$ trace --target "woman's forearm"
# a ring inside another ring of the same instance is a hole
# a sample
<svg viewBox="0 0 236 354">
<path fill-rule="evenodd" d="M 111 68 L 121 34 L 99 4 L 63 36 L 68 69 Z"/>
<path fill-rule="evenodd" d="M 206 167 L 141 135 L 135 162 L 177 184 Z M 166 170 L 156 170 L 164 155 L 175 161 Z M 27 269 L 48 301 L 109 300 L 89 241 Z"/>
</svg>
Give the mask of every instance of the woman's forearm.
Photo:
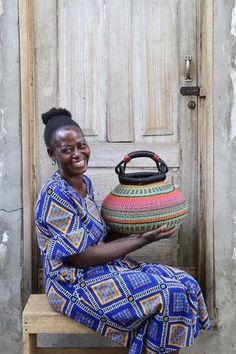
<svg viewBox="0 0 236 354">
<path fill-rule="evenodd" d="M 104 264 L 108 262 L 124 256 L 129 253 L 138 249 L 146 245 L 151 242 L 146 238 L 141 235 L 133 235 L 119 240 L 119 242 L 113 241 L 106 243 L 102 243 L 98 245 L 88 247 L 85 251 L 79 254 L 70 256 L 65 259 L 65 263 L 80 268 L 86 268 L 91 266 L 100 265 Z"/>
<path fill-rule="evenodd" d="M 88 247 L 85 251 L 75 255 L 70 256 L 64 259 L 64 263 L 75 267 L 82 268 L 86 268 L 92 266 L 101 265 L 116 259 L 124 256 L 131 252 L 141 248 L 146 245 L 152 242 L 160 240 L 164 238 L 168 238 L 175 232 L 175 228 L 171 227 L 167 227 L 164 225 L 154 230 L 146 232 L 142 234 L 132 235 L 128 236 L 106 243 L 102 243 L 98 245 Z"/>
</svg>

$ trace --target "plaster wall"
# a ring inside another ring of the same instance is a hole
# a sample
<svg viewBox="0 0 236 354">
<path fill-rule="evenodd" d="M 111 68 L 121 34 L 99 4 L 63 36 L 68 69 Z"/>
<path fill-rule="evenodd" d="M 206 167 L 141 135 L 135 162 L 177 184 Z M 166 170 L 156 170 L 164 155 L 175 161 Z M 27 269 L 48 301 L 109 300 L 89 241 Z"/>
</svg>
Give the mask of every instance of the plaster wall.
<svg viewBox="0 0 236 354">
<path fill-rule="evenodd" d="M 20 130 L 20 109 L 19 86 L 19 70 L 18 17 L 17 0 L 0 0 L 0 311 L 1 315 L 0 326 L 0 354 L 16 354 L 21 352 L 21 278 L 22 274 L 21 259 L 22 216 L 21 199 L 21 153 Z"/>
</svg>

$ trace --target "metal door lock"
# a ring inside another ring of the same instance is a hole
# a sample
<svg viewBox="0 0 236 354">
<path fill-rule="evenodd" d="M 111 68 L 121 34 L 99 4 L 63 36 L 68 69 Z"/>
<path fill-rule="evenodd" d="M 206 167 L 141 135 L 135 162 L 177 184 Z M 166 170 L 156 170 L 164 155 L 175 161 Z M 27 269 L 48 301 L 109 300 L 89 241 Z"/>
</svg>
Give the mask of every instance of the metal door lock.
<svg viewBox="0 0 236 354">
<path fill-rule="evenodd" d="M 195 109 L 196 106 L 196 102 L 192 101 L 189 101 L 188 103 L 188 107 L 191 109 Z"/>
</svg>

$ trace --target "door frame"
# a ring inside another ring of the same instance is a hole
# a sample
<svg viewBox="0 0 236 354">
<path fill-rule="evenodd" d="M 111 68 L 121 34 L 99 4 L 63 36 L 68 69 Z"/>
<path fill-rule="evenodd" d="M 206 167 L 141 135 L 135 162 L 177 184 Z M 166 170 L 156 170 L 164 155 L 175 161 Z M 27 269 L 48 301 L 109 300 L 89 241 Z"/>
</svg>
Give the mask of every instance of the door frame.
<svg viewBox="0 0 236 354">
<path fill-rule="evenodd" d="M 198 177 L 199 215 L 199 245 L 198 249 L 199 255 L 198 273 L 199 281 L 205 292 L 205 296 L 211 318 L 215 320 L 214 255 L 214 240 L 213 225 L 214 203 L 213 196 L 214 186 L 213 182 L 214 168 L 214 147 L 213 135 L 214 129 L 213 112 L 214 108 L 213 95 L 213 12 L 214 0 L 205 1 L 199 0 L 199 32 L 198 36 L 199 40 L 198 47 L 199 58 L 198 65 L 199 84 L 201 88 L 198 100 Z M 24 305 L 28 297 L 36 286 L 37 278 L 35 280 L 37 251 L 32 240 L 32 236 L 35 232 L 34 223 L 33 206 L 35 203 L 35 155 L 34 147 L 35 117 L 34 65 L 33 36 L 33 0 L 19 0 L 19 26 L 20 48 L 20 75 L 21 97 L 22 141 L 22 186 L 23 220 L 23 270 L 22 293 L 22 304 Z"/>
</svg>

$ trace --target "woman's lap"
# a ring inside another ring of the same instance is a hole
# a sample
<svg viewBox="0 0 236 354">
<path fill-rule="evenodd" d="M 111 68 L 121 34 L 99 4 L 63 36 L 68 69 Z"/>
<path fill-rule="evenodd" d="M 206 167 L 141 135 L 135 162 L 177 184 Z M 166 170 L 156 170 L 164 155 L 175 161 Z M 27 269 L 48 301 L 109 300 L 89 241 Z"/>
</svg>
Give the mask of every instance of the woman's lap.
<svg viewBox="0 0 236 354">
<path fill-rule="evenodd" d="M 196 280 L 184 271 L 164 265 L 141 263 L 126 258 L 112 262 L 106 266 L 92 267 L 85 271 L 83 277 L 79 280 L 77 285 L 67 287 L 64 283 L 66 290 L 63 295 L 67 304 L 63 308 L 62 312 L 77 321 L 95 330 L 119 344 L 133 348 L 130 352 L 139 353 L 137 348 L 144 344 L 159 354 L 158 348 L 169 348 L 169 352 L 193 343 L 193 339 L 198 333 L 199 327 L 208 328 L 208 317 L 200 288 Z M 64 295 L 70 293 L 70 298 Z"/>
</svg>

